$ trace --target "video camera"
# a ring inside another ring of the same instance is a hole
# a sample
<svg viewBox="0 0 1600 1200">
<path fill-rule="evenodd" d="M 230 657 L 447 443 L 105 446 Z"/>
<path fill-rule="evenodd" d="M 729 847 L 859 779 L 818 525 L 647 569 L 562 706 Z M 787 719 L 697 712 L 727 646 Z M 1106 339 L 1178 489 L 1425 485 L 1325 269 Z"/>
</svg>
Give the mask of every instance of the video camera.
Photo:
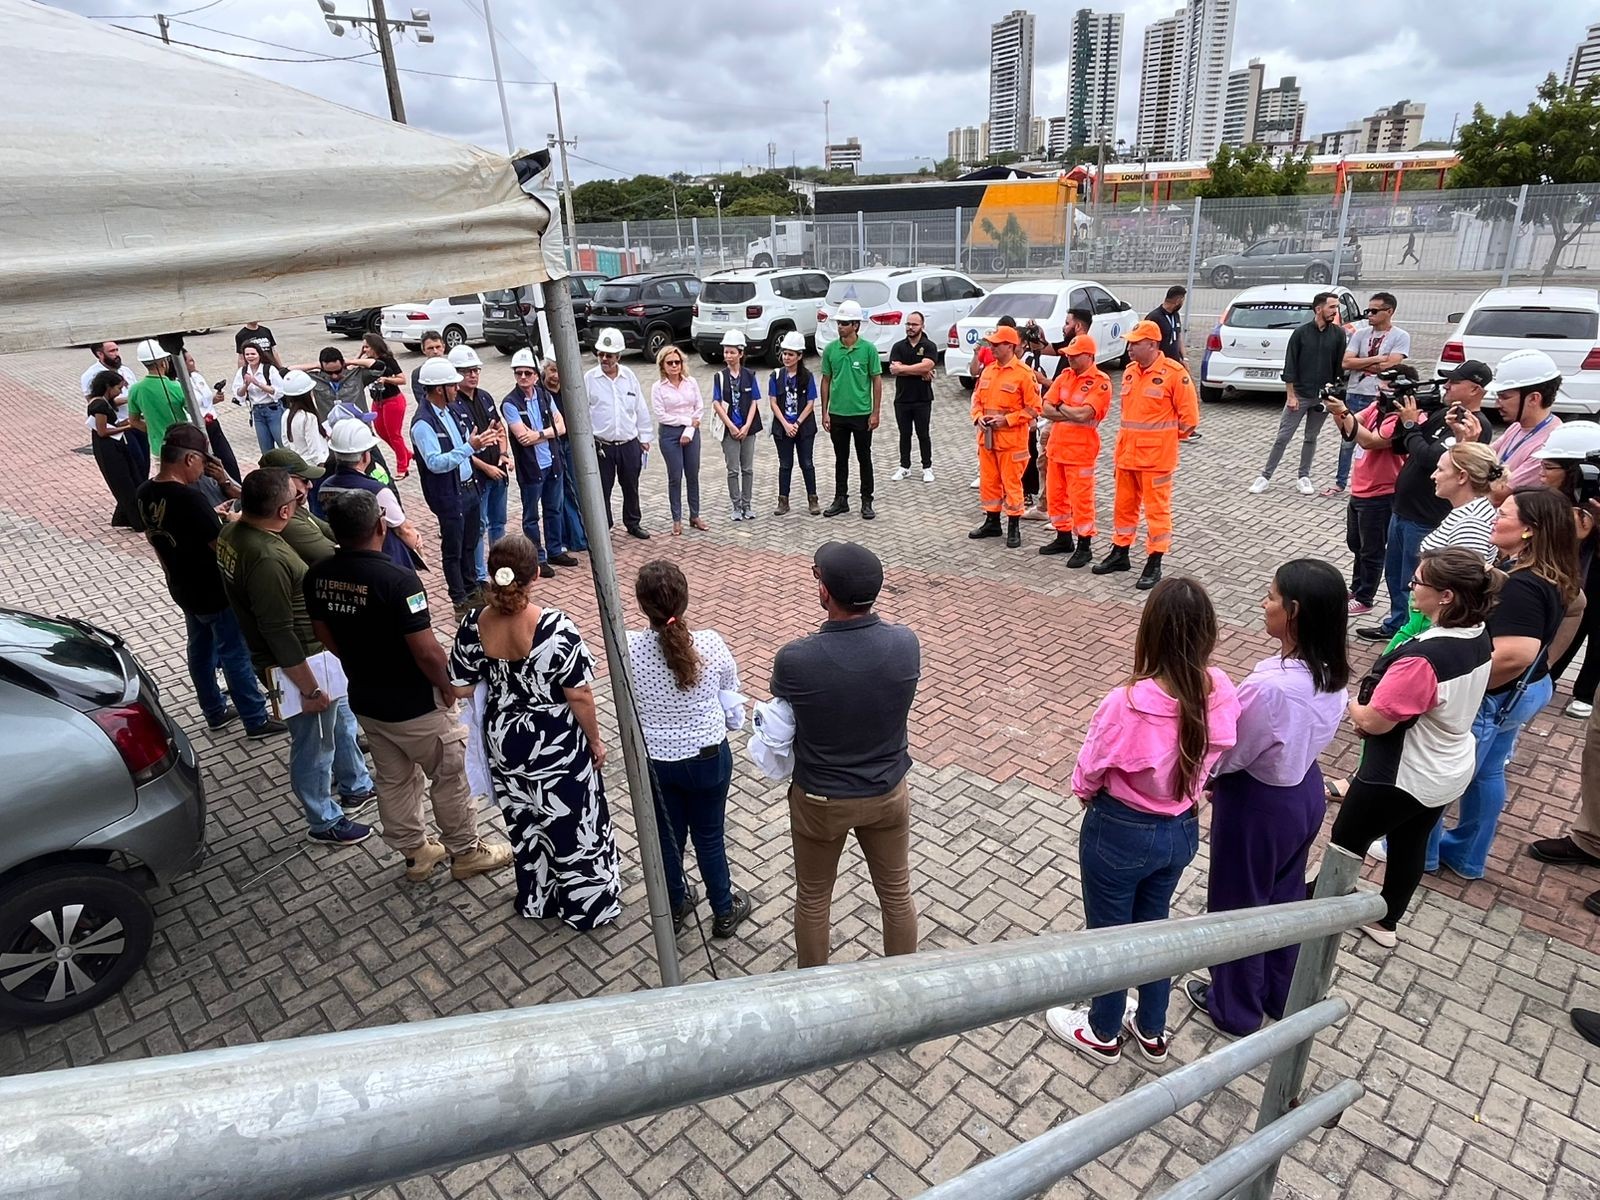
<svg viewBox="0 0 1600 1200">
<path fill-rule="evenodd" d="M 1377 400 L 1378 411 L 1385 415 L 1396 411 L 1401 404 L 1411 400 L 1425 416 L 1430 416 L 1445 407 L 1441 381 L 1434 379 L 1424 382 L 1419 381 L 1415 368 L 1404 364 L 1379 372 L 1377 377 L 1381 384 L 1387 385 L 1388 392 L 1380 391 Z"/>
<path fill-rule="evenodd" d="M 1019 338 L 1023 345 L 1033 348 L 1045 348 L 1049 346 L 1050 342 L 1041 326 L 1036 321 L 1029 321 L 1019 329 Z"/>
</svg>

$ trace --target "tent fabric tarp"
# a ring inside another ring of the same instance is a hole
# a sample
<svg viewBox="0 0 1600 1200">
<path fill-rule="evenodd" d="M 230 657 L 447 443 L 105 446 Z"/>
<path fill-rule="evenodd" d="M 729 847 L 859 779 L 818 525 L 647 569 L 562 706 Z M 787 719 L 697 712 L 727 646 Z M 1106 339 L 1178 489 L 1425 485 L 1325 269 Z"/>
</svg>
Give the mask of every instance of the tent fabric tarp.
<svg viewBox="0 0 1600 1200">
<path fill-rule="evenodd" d="M 7 125 L 0 171 L 0 352 L 132 338 L 261 318 L 403 302 L 543 281 L 566 273 L 546 152 L 515 159 L 355 111 L 258 76 L 28 0 L 0 0 L 0 24 L 7 30 L 0 99 Z"/>
</svg>

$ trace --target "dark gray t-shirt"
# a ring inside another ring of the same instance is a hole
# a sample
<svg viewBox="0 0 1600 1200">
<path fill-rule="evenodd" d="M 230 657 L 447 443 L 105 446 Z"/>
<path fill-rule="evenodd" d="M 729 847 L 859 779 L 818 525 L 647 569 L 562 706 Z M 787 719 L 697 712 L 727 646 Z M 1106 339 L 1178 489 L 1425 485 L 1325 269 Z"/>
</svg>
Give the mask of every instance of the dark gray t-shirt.
<svg viewBox="0 0 1600 1200">
<path fill-rule="evenodd" d="M 776 655 L 770 685 L 771 694 L 790 703 L 796 719 L 794 781 L 807 793 L 836 799 L 878 796 L 891 791 L 911 769 L 906 723 L 920 675 L 920 646 L 916 635 L 907 627 L 885 622 L 875 613 L 854 620 L 825 622 L 818 632 L 785 645 Z"/>
</svg>

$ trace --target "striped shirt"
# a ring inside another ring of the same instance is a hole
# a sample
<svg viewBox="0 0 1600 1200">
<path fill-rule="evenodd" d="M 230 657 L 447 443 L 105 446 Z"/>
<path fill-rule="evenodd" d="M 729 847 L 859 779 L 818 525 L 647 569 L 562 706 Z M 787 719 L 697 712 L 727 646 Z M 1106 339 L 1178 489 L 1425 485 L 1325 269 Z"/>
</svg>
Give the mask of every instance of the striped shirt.
<svg viewBox="0 0 1600 1200">
<path fill-rule="evenodd" d="M 1449 548 L 1463 548 L 1482 555 L 1486 563 L 1493 562 L 1497 555 L 1489 538 L 1498 512 L 1493 504 L 1487 497 L 1477 497 L 1452 510 L 1437 527 L 1424 538 L 1420 545 L 1421 552 Z"/>
</svg>

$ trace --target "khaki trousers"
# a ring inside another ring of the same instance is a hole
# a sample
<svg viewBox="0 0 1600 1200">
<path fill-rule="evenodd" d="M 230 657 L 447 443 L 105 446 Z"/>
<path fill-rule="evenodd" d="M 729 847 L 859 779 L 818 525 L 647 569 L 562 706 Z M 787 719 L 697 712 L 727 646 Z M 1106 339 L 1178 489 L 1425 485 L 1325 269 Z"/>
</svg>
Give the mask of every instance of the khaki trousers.
<svg viewBox="0 0 1600 1200">
<path fill-rule="evenodd" d="M 915 908 L 911 898 L 908 860 L 910 805 L 907 782 L 903 779 L 893 790 L 877 797 L 834 799 L 807 794 L 798 785 L 790 784 L 789 803 L 797 888 L 795 923 L 799 967 L 824 965 L 830 956 L 831 900 L 840 857 L 848 834 L 854 832 L 863 852 L 882 913 L 885 955 L 914 954 L 918 940 Z"/>
<path fill-rule="evenodd" d="M 1572 841 L 1588 854 L 1600 857 L 1600 707 L 1596 707 L 1588 722 L 1582 760 L 1580 789 L 1580 809 L 1570 831 Z"/>
<path fill-rule="evenodd" d="M 464 854 L 478 844 L 477 817 L 465 771 L 467 732 L 452 709 L 441 709 L 404 722 L 384 722 L 359 714 L 357 720 L 368 739 L 378 793 L 377 804 L 384 843 L 407 855 L 429 840 L 423 808 L 424 777 L 430 782 L 429 797 L 442 842 L 452 855 Z"/>
</svg>

